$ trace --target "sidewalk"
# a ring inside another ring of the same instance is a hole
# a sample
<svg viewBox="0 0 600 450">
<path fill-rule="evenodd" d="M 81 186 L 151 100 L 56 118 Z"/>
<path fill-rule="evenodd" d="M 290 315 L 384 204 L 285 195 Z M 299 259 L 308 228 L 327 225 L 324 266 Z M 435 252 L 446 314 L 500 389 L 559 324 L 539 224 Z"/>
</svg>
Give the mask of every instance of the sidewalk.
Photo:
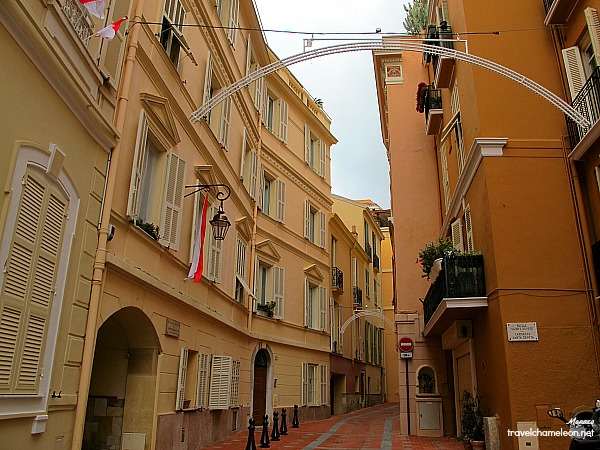
<svg viewBox="0 0 600 450">
<path fill-rule="evenodd" d="M 334 416 L 325 420 L 300 424 L 300 428 L 294 429 L 288 423 L 288 436 L 281 436 L 280 441 L 271 441 L 270 448 L 275 449 L 302 449 L 306 450 L 345 449 L 362 449 L 366 450 L 381 449 L 391 450 L 402 449 L 422 450 L 426 449 L 459 450 L 463 448 L 461 443 L 452 438 L 431 438 L 411 436 L 401 436 L 399 426 L 399 404 L 385 404 L 342 415 Z M 208 448 L 215 449 L 245 450 L 249 431 L 245 430 L 223 441 L 213 444 Z M 262 427 L 257 427 L 255 433 L 255 442 L 259 450 Z"/>
</svg>

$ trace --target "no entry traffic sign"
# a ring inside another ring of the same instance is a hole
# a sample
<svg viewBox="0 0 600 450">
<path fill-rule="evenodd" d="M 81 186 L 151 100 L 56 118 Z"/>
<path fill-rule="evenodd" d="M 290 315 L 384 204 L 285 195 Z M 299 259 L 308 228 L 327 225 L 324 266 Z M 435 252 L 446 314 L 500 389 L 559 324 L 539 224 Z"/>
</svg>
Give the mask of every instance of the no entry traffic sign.
<svg viewBox="0 0 600 450">
<path fill-rule="evenodd" d="M 402 337 L 399 341 L 398 345 L 401 352 L 412 352 L 413 348 L 414 348 L 414 344 L 413 340 L 409 337 Z"/>
</svg>

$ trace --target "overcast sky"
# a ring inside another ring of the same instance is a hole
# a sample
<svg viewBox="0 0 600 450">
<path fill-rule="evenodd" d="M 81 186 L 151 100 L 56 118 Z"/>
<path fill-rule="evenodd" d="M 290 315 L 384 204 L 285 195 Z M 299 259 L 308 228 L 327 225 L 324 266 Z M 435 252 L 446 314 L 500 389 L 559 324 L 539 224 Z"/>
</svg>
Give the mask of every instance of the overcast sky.
<svg viewBox="0 0 600 450">
<path fill-rule="evenodd" d="M 339 142 L 331 150 L 331 179 L 332 193 L 353 199 L 371 199 L 384 208 L 390 208 L 389 183 L 389 170 L 385 148 L 382 141 L 371 51 L 362 51 L 327 56 L 295 64 L 289 68 L 312 96 L 323 100 L 325 110 L 332 120 L 332 132 Z M 264 29 L 335 33 L 339 32 L 360 33 L 373 33 L 379 27 L 383 33 L 403 33 L 404 5 L 409 0 L 305 0 L 292 4 L 276 0 L 255 0 Z M 280 59 L 302 52 L 304 35 L 266 32 L 267 42 Z M 315 41 L 311 49 L 350 42 L 346 41 Z M 377 38 L 371 35 L 362 38 Z M 322 35 L 314 39 L 324 39 Z M 339 38 L 344 36 L 329 36 Z"/>
</svg>

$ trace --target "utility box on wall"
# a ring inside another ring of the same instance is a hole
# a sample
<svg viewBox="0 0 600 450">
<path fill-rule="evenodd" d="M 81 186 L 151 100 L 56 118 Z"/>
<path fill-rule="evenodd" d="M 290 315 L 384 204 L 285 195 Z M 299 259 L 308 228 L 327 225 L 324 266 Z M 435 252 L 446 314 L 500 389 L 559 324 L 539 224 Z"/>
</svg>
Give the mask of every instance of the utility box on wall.
<svg viewBox="0 0 600 450">
<path fill-rule="evenodd" d="M 146 434 L 144 433 L 123 433 L 122 440 L 122 450 L 144 450 L 145 446 L 145 442 Z"/>
<path fill-rule="evenodd" d="M 442 398 L 438 397 L 434 398 L 430 397 L 431 398 L 417 398 L 416 400 L 418 420 L 417 425 L 417 435 L 421 436 L 438 437 L 443 436 Z"/>
</svg>

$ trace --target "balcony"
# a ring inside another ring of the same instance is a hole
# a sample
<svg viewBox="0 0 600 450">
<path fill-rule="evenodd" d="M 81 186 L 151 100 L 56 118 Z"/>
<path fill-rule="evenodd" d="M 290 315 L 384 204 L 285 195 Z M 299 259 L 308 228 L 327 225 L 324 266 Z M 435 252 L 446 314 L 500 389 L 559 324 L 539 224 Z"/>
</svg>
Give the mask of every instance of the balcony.
<svg viewBox="0 0 600 450">
<path fill-rule="evenodd" d="M 571 14 L 577 2 L 573 0 L 543 0 L 546 13 L 546 17 L 544 21 L 545 25 L 558 25 L 563 24 L 567 21 Z"/>
<path fill-rule="evenodd" d="M 380 267 L 380 261 L 379 257 L 375 254 L 373 256 L 373 269 L 377 271 L 379 271 Z"/>
<path fill-rule="evenodd" d="M 426 132 L 427 135 L 435 135 L 440 134 L 443 120 L 442 100 L 441 90 L 437 89 L 433 89 L 431 85 L 430 85 L 427 91 L 425 102 Z"/>
<path fill-rule="evenodd" d="M 362 291 L 358 286 L 354 286 L 353 291 L 353 304 L 354 308 L 362 308 Z"/>
<path fill-rule="evenodd" d="M 87 13 L 78 0 L 61 0 L 59 3 L 63 11 L 79 37 L 83 43 L 87 45 L 87 43 L 93 33 L 92 23 Z"/>
<path fill-rule="evenodd" d="M 600 118 L 600 67 L 595 69 L 582 88 L 577 96 L 572 103 L 573 108 L 586 117 L 591 125 L 591 127 L 584 127 L 578 124 L 570 117 L 566 116 L 567 127 L 571 144 L 571 148 L 575 149 L 594 125 Z M 578 149 L 578 154 L 582 154 L 586 150 Z"/>
<path fill-rule="evenodd" d="M 475 314 L 483 309 L 487 308 L 487 301 L 484 274 L 483 255 L 454 255 L 444 257 L 442 264 L 442 270 L 437 278 L 430 287 L 423 303 L 425 328 L 424 336 L 439 336 L 456 320 L 472 319 Z"/>
<path fill-rule="evenodd" d="M 343 273 L 340 269 L 336 267 L 332 267 L 332 292 L 335 293 L 343 293 Z"/>
<path fill-rule="evenodd" d="M 366 242 L 364 247 L 365 251 L 367 254 L 369 259 L 372 259 L 372 249 L 370 244 Z"/>
<path fill-rule="evenodd" d="M 434 70 L 435 80 L 435 86 L 438 88 L 449 88 L 455 63 L 454 59 L 449 57 L 434 55 L 432 58 L 432 62 Z M 437 36 L 440 40 L 438 45 L 444 48 L 453 49 L 453 42 L 448 41 L 452 39 L 452 31 L 450 26 L 441 26 L 437 28 Z"/>
</svg>

